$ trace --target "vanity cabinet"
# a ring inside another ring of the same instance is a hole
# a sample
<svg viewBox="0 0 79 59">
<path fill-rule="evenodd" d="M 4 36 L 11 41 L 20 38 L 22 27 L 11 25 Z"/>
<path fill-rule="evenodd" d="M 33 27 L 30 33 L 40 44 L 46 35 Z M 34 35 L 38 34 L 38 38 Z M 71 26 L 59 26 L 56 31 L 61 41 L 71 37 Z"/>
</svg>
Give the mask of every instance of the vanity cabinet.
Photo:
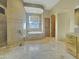
<svg viewBox="0 0 79 59">
<path fill-rule="evenodd" d="M 68 52 L 76 58 L 79 59 L 79 36 L 78 36 L 74 34 L 68 34 L 65 39 L 65 41 L 64 41 Z"/>
</svg>

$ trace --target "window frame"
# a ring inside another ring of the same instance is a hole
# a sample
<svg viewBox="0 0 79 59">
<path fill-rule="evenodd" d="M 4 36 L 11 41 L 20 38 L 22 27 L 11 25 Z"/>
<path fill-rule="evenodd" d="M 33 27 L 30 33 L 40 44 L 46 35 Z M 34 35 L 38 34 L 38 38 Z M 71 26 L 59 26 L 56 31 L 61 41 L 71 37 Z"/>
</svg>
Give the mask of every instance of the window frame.
<svg viewBox="0 0 79 59">
<path fill-rule="evenodd" d="M 29 35 L 31 32 L 31 34 L 34 33 L 32 34 L 39 33 L 43 33 L 43 20 L 42 22 L 43 18 L 42 14 L 37 14 L 31 13 L 27 13 L 28 21 L 28 27 L 27 25 L 28 29 L 28 30 Z M 40 27 L 38 28 L 30 28 L 29 25 L 29 16 L 33 16 L 31 15 L 35 15 L 40 17 L 40 21 L 39 24 L 40 22 Z"/>
</svg>

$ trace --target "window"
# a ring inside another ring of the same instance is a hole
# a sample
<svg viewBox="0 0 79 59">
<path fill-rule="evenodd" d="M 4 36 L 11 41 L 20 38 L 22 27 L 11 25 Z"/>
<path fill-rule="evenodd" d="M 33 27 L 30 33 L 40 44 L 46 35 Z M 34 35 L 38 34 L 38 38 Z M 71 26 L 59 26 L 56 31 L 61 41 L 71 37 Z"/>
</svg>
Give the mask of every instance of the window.
<svg viewBox="0 0 79 59">
<path fill-rule="evenodd" d="M 40 27 L 40 16 L 36 15 L 31 15 L 33 16 L 29 16 L 29 27 L 32 29 L 36 29 L 34 28 L 39 29 Z"/>
<path fill-rule="evenodd" d="M 23 28 L 30 34 L 43 33 L 43 24 L 42 15 L 40 14 L 27 13 L 27 14 L 26 18 L 27 16 L 26 23 L 23 24 Z"/>
<path fill-rule="evenodd" d="M 23 29 L 26 30 L 26 23 L 27 22 L 23 23 Z"/>
</svg>

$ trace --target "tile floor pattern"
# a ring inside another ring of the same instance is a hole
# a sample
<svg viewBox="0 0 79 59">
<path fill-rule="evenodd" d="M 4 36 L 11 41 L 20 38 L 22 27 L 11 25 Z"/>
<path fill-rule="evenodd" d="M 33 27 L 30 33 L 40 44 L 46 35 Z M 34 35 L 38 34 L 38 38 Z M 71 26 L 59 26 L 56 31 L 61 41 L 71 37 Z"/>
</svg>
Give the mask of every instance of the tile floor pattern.
<svg viewBox="0 0 79 59">
<path fill-rule="evenodd" d="M 29 44 L 19 47 L 19 46 L 15 48 L 10 52 L 5 55 L 0 55 L 0 59 L 76 59 L 74 57 L 67 53 L 63 43 L 57 42 L 53 41 L 55 42 L 51 41 L 49 43 L 41 44 L 36 44 L 38 43 L 33 44 Z"/>
</svg>

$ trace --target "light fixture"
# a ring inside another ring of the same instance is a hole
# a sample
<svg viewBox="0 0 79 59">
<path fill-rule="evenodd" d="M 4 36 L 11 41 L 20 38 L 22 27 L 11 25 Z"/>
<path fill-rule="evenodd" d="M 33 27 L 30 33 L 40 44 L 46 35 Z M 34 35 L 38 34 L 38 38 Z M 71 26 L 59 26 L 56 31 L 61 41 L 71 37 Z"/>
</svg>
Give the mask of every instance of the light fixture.
<svg viewBox="0 0 79 59">
<path fill-rule="evenodd" d="M 26 7 L 28 6 L 24 7 L 26 12 L 29 13 L 41 14 L 43 13 L 43 9 L 42 8 L 32 7 Z"/>
</svg>

